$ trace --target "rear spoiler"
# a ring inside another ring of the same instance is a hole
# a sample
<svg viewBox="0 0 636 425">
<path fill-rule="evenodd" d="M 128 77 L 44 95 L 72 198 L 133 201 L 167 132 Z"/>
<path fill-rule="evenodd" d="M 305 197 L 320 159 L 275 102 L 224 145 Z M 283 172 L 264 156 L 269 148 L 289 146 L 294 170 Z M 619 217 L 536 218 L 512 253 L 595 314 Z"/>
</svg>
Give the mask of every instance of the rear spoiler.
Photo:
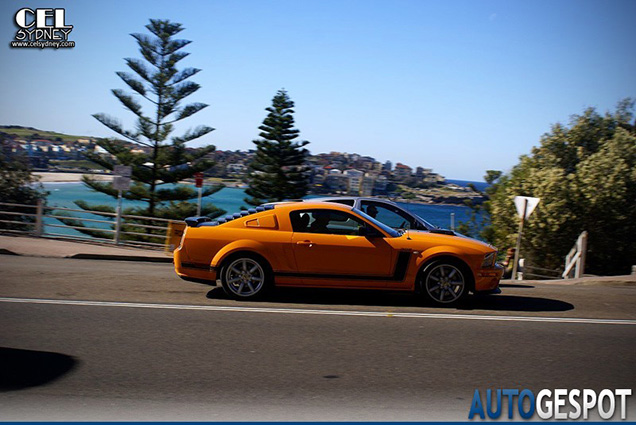
<svg viewBox="0 0 636 425">
<path fill-rule="evenodd" d="M 213 220 L 209 217 L 205 216 L 198 216 L 194 217 L 189 217 L 185 219 L 185 222 L 188 227 L 197 227 L 202 223 L 206 222 L 210 222 Z"/>
<path fill-rule="evenodd" d="M 263 211 L 274 209 L 276 205 L 268 204 L 247 210 L 242 210 L 241 212 L 219 218 L 214 221 L 209 217 L 205 216 L 201 216 L 189 217 L 185 219 L 185 222 L 188 227 L 211 226 L 216 226 L 230 221 L 239 218 Z"/>
</svg>

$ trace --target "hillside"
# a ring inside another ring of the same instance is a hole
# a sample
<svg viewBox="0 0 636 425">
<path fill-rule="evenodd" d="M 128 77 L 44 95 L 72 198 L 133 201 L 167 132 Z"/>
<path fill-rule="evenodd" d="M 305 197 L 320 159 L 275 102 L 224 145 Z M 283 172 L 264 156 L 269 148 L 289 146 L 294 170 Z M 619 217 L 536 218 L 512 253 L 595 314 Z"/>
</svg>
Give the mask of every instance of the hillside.
<svg viewBox="0 0 636 425">
<path fill-rule="evenodd" d="M 82 136 L 70 135 L 37 129 L 32 127 L 26 127 L 12 125 L 8 126 L 0 126 L 0 132 L 26 139 L 45 139 L 55 141 L 73 142 L 79 139 L 90 139 L 93 137 L 87 136 Z"/>
</svg>

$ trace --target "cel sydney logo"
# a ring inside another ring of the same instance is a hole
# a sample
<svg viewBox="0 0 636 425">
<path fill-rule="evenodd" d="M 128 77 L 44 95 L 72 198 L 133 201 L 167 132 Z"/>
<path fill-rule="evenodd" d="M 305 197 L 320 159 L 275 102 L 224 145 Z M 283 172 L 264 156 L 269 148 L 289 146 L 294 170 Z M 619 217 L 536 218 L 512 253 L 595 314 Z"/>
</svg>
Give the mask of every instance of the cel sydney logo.
<svg viewBox="0 0 636 425">
<path fill-rule="evenodd" d="M 14 21 L 18 29 L 15 35 L 14 40 L 9 43 L 12 48 L 70 48 L 75 47 L 75 42 L 68 39 L 73 29 L 73 25 L 67 25 L 65 21 L 66 16 L 66 12 L 64 8 L 39 8 L 34 10 L 29 8 L 21 8 L 15 15 Z"/>
</svg>

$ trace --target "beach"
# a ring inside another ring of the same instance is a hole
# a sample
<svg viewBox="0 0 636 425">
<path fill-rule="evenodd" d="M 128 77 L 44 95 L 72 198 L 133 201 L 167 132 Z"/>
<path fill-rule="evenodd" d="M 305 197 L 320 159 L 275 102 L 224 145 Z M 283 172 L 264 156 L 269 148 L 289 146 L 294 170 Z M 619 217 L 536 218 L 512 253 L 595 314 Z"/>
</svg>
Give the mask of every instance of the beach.
<svg viewBox="0 0 636 425">
<path fill-rule="evenodd" d="M 86 174 L 90 175 L 94 179 L 100 181 L 111 181 L 113 177 L 112 175 L 99 174 L 81 173 L 71 173 L 49 172 L 34 172 L 33 175 L 40 177 L 40 182 L 45 183 L 74 183 L 81 182 L 82 176 Z"/>
</svg>

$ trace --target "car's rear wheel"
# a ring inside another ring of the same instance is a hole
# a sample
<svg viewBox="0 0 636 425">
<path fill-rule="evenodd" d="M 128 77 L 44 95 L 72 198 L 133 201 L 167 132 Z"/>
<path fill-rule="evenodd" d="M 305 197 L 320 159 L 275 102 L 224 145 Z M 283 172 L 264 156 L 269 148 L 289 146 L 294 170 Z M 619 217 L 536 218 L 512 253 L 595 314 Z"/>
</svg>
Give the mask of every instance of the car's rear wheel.
<svg viewBox="0 0 636 425">
<path fill-rule="evenodd" d="M 246 253 L 234 256 L 227 261 L 221 271 L 221 280 L 224 291 L 231 297 L 237 299 L 254 299 L 263 296 L 267 291 L 271 285 L 271 273 L 268 265 L 261 259 L 254 255 Z"/>
<path fill-rule="evenodd" d="M 456 262 L 443 260 L 430 263 L 423 271 L 420 279 L 421 291 L 424 296 L 433 302 L 439 305 L 454 305 L 460 302 L 467 296 L 469 291 L 468 278 L 465 268 Z"/>
</svg>

